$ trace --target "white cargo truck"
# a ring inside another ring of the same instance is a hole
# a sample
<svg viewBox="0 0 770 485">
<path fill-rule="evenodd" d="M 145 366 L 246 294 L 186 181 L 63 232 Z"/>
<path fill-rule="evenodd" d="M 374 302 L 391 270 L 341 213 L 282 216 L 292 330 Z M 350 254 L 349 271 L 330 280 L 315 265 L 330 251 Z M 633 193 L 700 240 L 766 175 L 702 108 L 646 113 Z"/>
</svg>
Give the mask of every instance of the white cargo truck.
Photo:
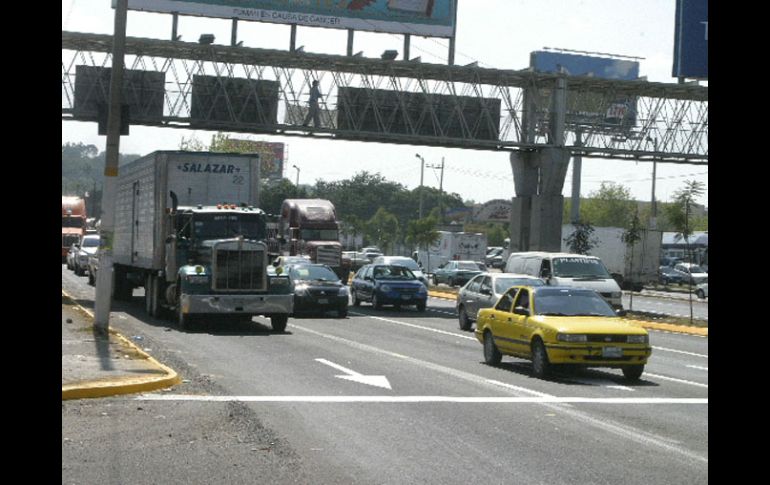
<svg viewBox="0 0 770 485">
<path fill-rule="evenodd" d="M 114 274 L 114 295 L 117 300 L 130 298 L 135 287 L 144 286 L 147 312 L 152 316 L 173 311 L 180 327 L 188 327 L 193 319 L 223 317 L 246 321 L 257 315 L 269 317 L 274 331 L 284 331 L 294 305 L 290 282 L 286 275 L 268 274 L 268 259 L 266 214 L 257 207 L 260 163 L 257 155 L 201 152 L 157 151 L 121 167 L 118 179 L 113 248 Z"/>
<path fill-rule="evenodd" d="M 484 263 L 487 247 L 487 239 L 485 234 L 460 232 L 438 231 L 439 237 L 434 244 L 430 245 L 429 250 L 419 249 L 416 253 L 416 260 L 422 267 L 424 273 L 433 273 L 435 269 L 449 261 L 454 260 L 467 260 Z"/>
<path fill-rule="evenodd" d="M 592 237 L 597 243 L 589 252 L 590 255 L 599 257 L 609 272 L 618 283 L 622 289 L 632 289 L 639 292 L 645 284 L 649 284 L 657 281 L 661 248 L 662 232 L 657 230 L 641 229 L 640 238 L 632 247 L 625 244 L 621 238 L 626 229 L 614 227 L 596 227 Z M 565 241 L 575 230 L 572 224 L 562 225 L 562 251 L 570 251 Z"/>
</svg>

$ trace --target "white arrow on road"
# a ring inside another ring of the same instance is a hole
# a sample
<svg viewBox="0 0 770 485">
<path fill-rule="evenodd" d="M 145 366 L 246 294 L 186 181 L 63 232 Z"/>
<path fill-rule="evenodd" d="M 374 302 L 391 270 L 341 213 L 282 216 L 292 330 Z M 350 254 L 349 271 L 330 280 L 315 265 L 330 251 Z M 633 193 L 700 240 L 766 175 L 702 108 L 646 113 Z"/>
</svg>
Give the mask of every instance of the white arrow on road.
<svg viewBox="0 0 770 485">
<path fill-rule="evenodd" d="M 334 376 L 339 378 L 392 390 L 391 386 L 387 378 L 382 375 L 363 375 L 354 371 L 324 359 L 318 358 L 314 360 L 346 373 L 346 375 L 340 375 Z"/>
</svg>

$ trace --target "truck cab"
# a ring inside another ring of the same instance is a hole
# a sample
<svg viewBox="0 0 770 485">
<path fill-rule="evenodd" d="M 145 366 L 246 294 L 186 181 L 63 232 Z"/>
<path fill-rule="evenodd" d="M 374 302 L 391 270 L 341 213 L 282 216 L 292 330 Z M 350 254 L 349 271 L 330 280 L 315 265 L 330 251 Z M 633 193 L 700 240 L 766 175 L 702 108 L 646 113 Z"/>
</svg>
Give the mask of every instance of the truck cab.
<svg viewBox="0 0 770 485">
<path fill-rule="evenodd" d="M 279 222 L 279 233 L 287 242 L 287 251 L 289 255 L 304 255 L 309 256 L 312 262 L 329 266 L 340 278 L 345 284 L 349 278 L 350 267 L 342 262 L 342 245 L 339 240 L 339 227 L 334 206 L 330 201 L 322 199 L 285 199 L 282 205 Z"/>
</svg>

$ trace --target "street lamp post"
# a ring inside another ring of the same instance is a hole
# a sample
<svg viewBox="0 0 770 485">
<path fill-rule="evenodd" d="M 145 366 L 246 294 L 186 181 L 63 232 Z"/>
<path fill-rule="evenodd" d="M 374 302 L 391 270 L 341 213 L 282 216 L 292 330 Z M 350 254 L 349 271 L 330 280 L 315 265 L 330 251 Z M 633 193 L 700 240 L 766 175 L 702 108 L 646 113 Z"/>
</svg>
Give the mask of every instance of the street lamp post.
<svg viewBox="0 0 770 485">
<path fill-rule="evenodd" d="M 299 189 L 299 182 L 300 168 L 295 165 L 292 165 L 295 170 L 296 168 L 297 172 L 296 177 L 296 181 L 295 186 L 296 184 L 297 189 Z"/>
<path fill-rule="evenodd" d="M 656 229 L 657 206 L 655 197 L 656 177 L 656 161 L 654 157 L 653 160 L 652 184 L 651 207 L 651 213 L 649 225 L 650 225 L 650 229 Z M 658 150 L 658 142 L 657 138 L 653 138 L 648 136 L 646 141 L 652 141 L 654 148 L 654 153 L 657 154 Z"/>
<path fill-rule="evenodd" d="M 423 217 L 423 180 L 425 161 L 423 157 L 418 154 L 414 155 L 421 160 L 421 174 L 420 183 L 419 206 L 419 218 L 422 219 Z"/>
</svg>

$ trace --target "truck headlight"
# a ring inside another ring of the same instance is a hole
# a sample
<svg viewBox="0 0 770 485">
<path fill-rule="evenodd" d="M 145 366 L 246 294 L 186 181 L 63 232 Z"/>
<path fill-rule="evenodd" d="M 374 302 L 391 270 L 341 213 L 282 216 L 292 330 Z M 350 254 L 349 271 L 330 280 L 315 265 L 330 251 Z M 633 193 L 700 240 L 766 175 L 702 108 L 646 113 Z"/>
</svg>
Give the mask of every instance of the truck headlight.
<svg viewBox="0 0 770 485">
<path fill-rule="evenodd" d="M 557 341 L 568 342 L 587 342 L 587 335 L 583 334 L 569 334 L 557 333 Z"/>
<path fill-rule="evenodd" d="M 627 343 L 629 343 L 646 344 L 648 341 L 648 335 L 628 335 L 627 338 Z"/>
</svg>

